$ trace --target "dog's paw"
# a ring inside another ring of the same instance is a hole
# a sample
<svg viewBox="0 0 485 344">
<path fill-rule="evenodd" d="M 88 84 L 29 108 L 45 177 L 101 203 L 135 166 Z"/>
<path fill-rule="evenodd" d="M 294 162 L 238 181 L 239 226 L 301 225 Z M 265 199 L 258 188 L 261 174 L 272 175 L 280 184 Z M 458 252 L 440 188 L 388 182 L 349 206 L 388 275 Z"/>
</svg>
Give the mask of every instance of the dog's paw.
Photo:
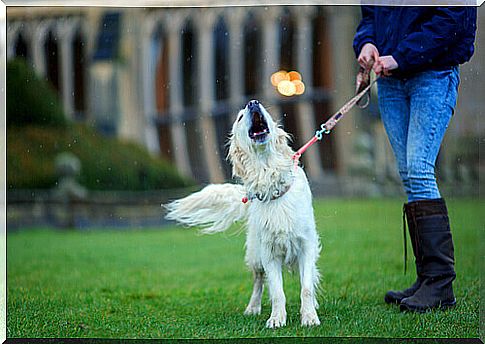
<svg viewBox="0 0 485 344">
<path fill-rule="evenodd" d="M 261 311 L 261 307 L 260 305 L 258 306 L 248 305 L 245 311 L 244 310 L 244 315 L 249 315 L 247 316 L 254 315 L 260 315 Z"/>
<path fill-rule="evenodd" d="M 281 312 L 280 314 L 274 315 L 272 314 L 270 318 L 268 319 L 266 323 L 266 327 L 269 328 L 273 329 L 281 327 L 286 325 L 286 312 Z"/>
<path fill-rule="evenodd" d="M 308 312 L 302 313 L 301 318 L 301 325 L 304 326 L 316 326 L 320 325 L 320 321 L 316 312 L 314 311 L 312 312 Z"/>
</svg>

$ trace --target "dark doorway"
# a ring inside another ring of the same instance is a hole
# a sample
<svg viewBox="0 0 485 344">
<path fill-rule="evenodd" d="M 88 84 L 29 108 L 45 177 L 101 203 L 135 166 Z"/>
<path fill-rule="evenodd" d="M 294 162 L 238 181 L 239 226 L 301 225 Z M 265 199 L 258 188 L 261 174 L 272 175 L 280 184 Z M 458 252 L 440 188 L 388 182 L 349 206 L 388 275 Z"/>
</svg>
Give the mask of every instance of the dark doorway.
<svg viewBox="0 0 485 344">
<path fill-rule="evenodd" d="M 46 67 L 46 78 L 51 84 L 59 94 L 60 89 L 59 56 L 59 50 L 58 37 L 51 29 L 48 33 L 44 46 Z"/>
<path fill-rule="evenodd" d="M 262 48 L 261 36 L 262 34 L 261 26 L 253 12 L 249 12 L 244 23 L 244 32 L 243 30 L 244 38 L 243 42 L 244 52 L 245 93 L 248 98 L 252 98 L 261 91 L 261 84 Z"/>
<path fill-rule="evenodd" d="M 182 57 L 183 61 L 182 65 L 183 87 L 184 119 L 183 124 L 186 130 L 187 148 L 194 178 L 200 182 L 204 183 L 209 181 L 208 169 L 204 157 L 204 146 L 203 133 L 200 132 L 197 120 L 199 115 L 196 111 L 196 106 L 198 94 L 198 69 L 196 55 L 197 57 L 197 44 L 196 35 L 192 21 L 187 21 L 182 30 Z"/>
<path fill-rule="evenodd" d="M 85 91 L 86 71 L 86 56 L 85 52 L 86 46 L 86 42 L 80 31 L 77 31 L 73 39 L 72 44 L 73 59 L 72 63 L 73 67 L 74 107 L 74 118 L 81 121 L 86 119 L 86 101 L 85 97 L 86 95 Z"/>
<path fill-rule="evenodd" d="M 22 58 L 26 60 L 30 60 L 30 55 L 27 42 L 23 34 L 19 33 L 17 37 L 17 39 L 15 43 L 15 47 L 14 52 L 15 50 L 15 56 L 18 58 Z"/>
<path fill-rule="evenodd" d="M 154 87 L 156 106 L 157 115 L 161 121 L 159 121 L 158 130 L 160 153 L 162 157 L 171 161 L 174 161 L 172 146 L 172 137 L 170 127 L 169 104 L 169 97 L 168 82 L 169 78 L 168 45 L 166 41 L 166 36 L 162 28 L 160 26 L 155 32 L 152 38 L 152 54 L 156 61 L 155 78 L 155 83 Z"/>
<path fill-rule="evenodd" d="M 332 49 L 329 36 L 327 19 L 320 9 L 318 14 L 313 21 L 313 79 L 314 101 L 314 107 L 315 123 L 319 124 L 325 122 L 331 115 L 330 96 L 333 83 L 331 77 L 332 73 L 331 64 L 331 51 Z M 337 167 L 337 163 L 335 153 L 335 135 L 327 135 L 325 138 L 325 144 L 319 145 L 318 147 L 322 163 L 322 167 L 327 170 L 335 171 Z"/>
<path fill-rule="evenodd" d="M 229 84 L 229 43 L 230 39 L 227 27 L 223 18 L 221 16 L 218 20 L 214 28 L 213 34 L 215 49 L 215 95 L 216 105 L 214 111 L 215 118 L 216 136 L 218 146 L 218 150 L 222 168 L 226 179 L 231 178 L 231 168 L 226 159 L 228 151 L 227 140 L 231 127 L 231 109 L 227 103 L 230 95 Z"/>
<path fill-rule="evenodd" d="M 295 30 L 295 26 L 294 21 L 288 8 L 285 8 L 279 20 L 280 58 L 280 69 L 288 71 L 296 70 L 296 61 L 295 57 L 296 51 L 294 48 L 295 42 L 294 36 Z M 291 134 L 292 138 L 290 145 L 295 150 L 299 148 L 303 142 L 300 137 L 298 132 L 297 115 L 297 108 L 296 103 L 289 103 L 285 102 L 280 105 L 282 113 L 282 121 L 285 131 Z"/>
</svg>

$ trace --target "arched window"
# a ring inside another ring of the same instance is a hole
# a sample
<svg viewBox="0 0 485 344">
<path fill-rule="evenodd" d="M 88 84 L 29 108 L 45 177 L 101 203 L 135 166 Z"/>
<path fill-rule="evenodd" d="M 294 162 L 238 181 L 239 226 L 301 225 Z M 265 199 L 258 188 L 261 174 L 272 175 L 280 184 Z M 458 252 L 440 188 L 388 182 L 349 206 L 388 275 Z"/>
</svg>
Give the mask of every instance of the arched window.
<svg viewBox="0 0 485 344">
<path fill-rule="evenodd" d="M 261 26 L 256 16 L 253 12 L 249 12 L 244 22 L 244 39 L 243 41 L 244 55 L 245 94 L 249 99 L 261 91 L 262 57 L 262 48 L 261 35 L 262 33 Z"/>
<path fill-rule="evenodd" d="M 221 16 L 215 25 L 213 33 L 213 39 L 215 47 L 215 87 L 215 97 L 217 101 L 228 99 L 230 94 L 229 85 L 229 34 L 224 20 Z"/>
<path fill-rule="evenodd" d="M 159 121 L 158 122 L 158 133 L 160 150 L 160 154 L 167 159 L 173 161 L 172 138 L 170 129 L 169 104 L 169 91 L 168 87 L 169 75 L 168 48 L 167 40 L 165 32 L 161 26 L 158 26 L 151 37 L 150 46 L 150 62 L 154 67 L 150 70 L 154 73 L 152 86 L 155 97 L 155 107 Z"/>
<path fill-rule="evenodd" d="M 231 168 L 226 159 L 227 153 L 227 138 L 232 124 L 231 109 L 226 102 L 230 98 L 229 70 L 230 66 L 229 55 L 229 47 L 230 39 L 227 27 L 223 17 L 219 17 L 213 31 L 213 39 L 215 52 L 214 56 L 215 74 L 215 95 L 216 105 L 214 111 L 216 118 L 215 122 L 216 132 L 216 137 L 219 150 L 219 155 L 224 174 L 228 180 L 231 176 Z"/>
<path fill-rule="evenodd" d="M 326 120 L 332 115 L 329 100 L 330 89 L 332 88 L 332 83 L 331 76 L 333 75 L 331 67 L 332 62 L 330 53 L 332 49 L 330 41 L 328 26 L 328 21 L 322 9 L 318 8 L 318 13 L 313 20 L 313 76 L 314 112 L 316 123 L 321 123 Z M 335 135 L 329 135 L 325 137 L 325 144 L 318 146 L 320 154 L 323 168 L 327 170 L 335 171 L 337 162 L 335 152 L 335 143 L 334 141 Z"/>
<path fill-rule="evenodd" d="M 15 56 L 15 57 L 20 58 L 24 58 L 22 59 L 29 60 L 30 58 L 30 54 L 28 48 L 27 42 L 22 32 L 20 32 L 17 37 L 14 48 Z"/>
<path fill-rule="evenodd" d="M 51 30 L 50 30 L 47 35 L 44 45 L 46 72 L 46 78 L 51 84 L 59 93 L 60 87 L 59 51 L 59 47 L 57 35 Z"/>
<path fill-rule="evenodd" d="M 86 40 L 80 30 L 77 30 L 73 38 L 72 43 L 73 86 L 74 97 L 73 101 L 74 109 L 74 117 L 78 120 L 84 120 L 86 115 Z"/>
<path fill-rule="evenodd" d="M 193 24 L 189 19 L 183 27 L 181 34 L 182 44 L 182 69 L 183 91 L 183 101 L 184 109 L 183 118 L 185 119 L 183 123 L 186 131 L 187 145 L 190 163 L 194 178 L 203 183 L 209 181 L 208 169 L 204 157 L 203 148 L 204 142 L 202 142 L 203 133 L 200 133 L 197 123 L 197 117 L 199 114 L 195 108 L 198 98 L 198 83 L 197 46 L 196 35 Z"/>
<path fill-rule="evenodd" d="M 183 87 L 183 100 L 185 107 L 194 106 L 197 98 L 197 61 L 195 57 L 197 54 L 196 38 L 192 22 L 188 20 L 182 30 L 182 57 L 183 61 L 182 65 Z"/>
<path fill-rule="evenodd" d="M 287 71 L 296 70 L 296 56 L 297 52 L 295 48 L 296 42 L 295 37 L 295 23 L 288 8 L 284 8 L 280 17 L 279 18 L 279 33 L 280 49 L 279 53 L 280 59 L 280 68 Z M 298 149 L 303 142 L 301 137 L 299 137 L 296 112 L 298 111 L 296 104 L 292 102 L 283 102 L 281 104 L 282 120 L 285 130 L 293 135 L 293 139 L 290 143 L 293 149 Z"/>
<path fill-rule="evenodd" d="M 279 19 L 280 56 L 280 68 L 288 71 L 293 70 L 297 67 L 295 65 L 296 61 L 295 57 L 297 52 L 294 48 L 296 42 L 294 38 L 295 30 L 295 24 L 290 12 L 288 8 L 285 8 Z"/>
<path fill-rule="evenodd" d="M 155 77 L 154 81 L 155 93 L 155 103 L 158 114 L 163 115 L 167 113 L 169 106 L 168 77 L 168 46 L 166 43 L 166 36 L 164 31 L 160 25 L 152 36 L 150 51 L 151 57 L 155 64 Z"/>
</svg>

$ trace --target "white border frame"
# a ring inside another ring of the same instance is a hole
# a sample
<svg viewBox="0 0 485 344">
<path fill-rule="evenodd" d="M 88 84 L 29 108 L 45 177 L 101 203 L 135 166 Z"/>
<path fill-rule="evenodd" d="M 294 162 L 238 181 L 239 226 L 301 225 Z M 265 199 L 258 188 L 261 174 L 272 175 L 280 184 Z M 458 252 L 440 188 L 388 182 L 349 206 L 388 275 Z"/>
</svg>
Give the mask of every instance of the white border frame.
<svg viewBox="0 0 485 344">
<path fill-rule="evenodd" d="M 6 288 L 6 203 L 6 60 L 7 56 L 6 45 L 6 5 L 0 1 L 0 90 L 0 104 L 2 104 L 0 110 L 0 129 L 2 134 L 0 137 L 0 152 L 1 156 L 0 169 L 1 174 L 0 179 L 2 188 L 0 192 L 0 269 L 0 343 L 6 341 L 7 322 L 6 308 L 7 304 L 6 299 L 7 295 Z"/>
<path fill-rule="evenodd" d="M 1 134 L 0 139 L 0 182 L 1 186 L 0 197 L 0 326 L 0 343 L 6 342 L 7 328 L 7 302 L 6 233 L 6 104 L 6 60 L 7 56 L 6 35 L 6 6 L 19 6 L 23 7 L 34 6 L 85 7 L 97 6 L 108 7 L 221 7 L 244 6 L 287 5 L 301 6 L 306 5 L 392 5 L 417 6 L 437 5 L 460 6 L 481 6 L 485 0 L 364 0 L 360 1 L 338 0 L 305 0 L 297 3 L 293 0 L 280 0 L 276 1 L 266 0 L 257 1 L 253 0 L 204 0 L 194 4 L 194 0 L 145 0 L 139 1 L 134 4 L 132 0 L 109 0 L 102 2 L 95 0 L 70 0 L 67 6 L 65 0 L 0 0 L 0 130 Z M 484 336 L 484 324 L 479 323 L 479 337 Z M 484 300 L 480 300 L 480 307 L 479 312 L 483 311 Z M 479 287 L 483 287 L 484 282 L 482 278 Z M 483 315 L 478 315 L 480 320 Z"/>
</svg>

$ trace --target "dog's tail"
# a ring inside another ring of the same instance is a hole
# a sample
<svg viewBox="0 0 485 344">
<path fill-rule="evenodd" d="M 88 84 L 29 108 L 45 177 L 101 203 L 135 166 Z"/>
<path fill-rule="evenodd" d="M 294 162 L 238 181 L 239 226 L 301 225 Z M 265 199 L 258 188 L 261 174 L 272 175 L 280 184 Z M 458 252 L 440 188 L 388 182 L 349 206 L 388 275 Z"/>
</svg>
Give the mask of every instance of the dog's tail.
<svg viewBox="0 0 485 344">
<path fill-rule="evenodd" d="M 207 186 L 200 191 L 192 194 L 186 197 L 172 202 L 164 206 L 168 211 L 166 219 L 173 220 L 188 226 L 202 226 L 201 232 L 205 234 L 211 234 L 221 232 L 227 229 L 235 222 L 244 219 L 246 215 L 248 204 L 243 203 L 242 199 L 245 195 L 245 191 L 242 185 L 240 185 L 225 183 L 227 184 L 212 184 Z"/>
</svg>

